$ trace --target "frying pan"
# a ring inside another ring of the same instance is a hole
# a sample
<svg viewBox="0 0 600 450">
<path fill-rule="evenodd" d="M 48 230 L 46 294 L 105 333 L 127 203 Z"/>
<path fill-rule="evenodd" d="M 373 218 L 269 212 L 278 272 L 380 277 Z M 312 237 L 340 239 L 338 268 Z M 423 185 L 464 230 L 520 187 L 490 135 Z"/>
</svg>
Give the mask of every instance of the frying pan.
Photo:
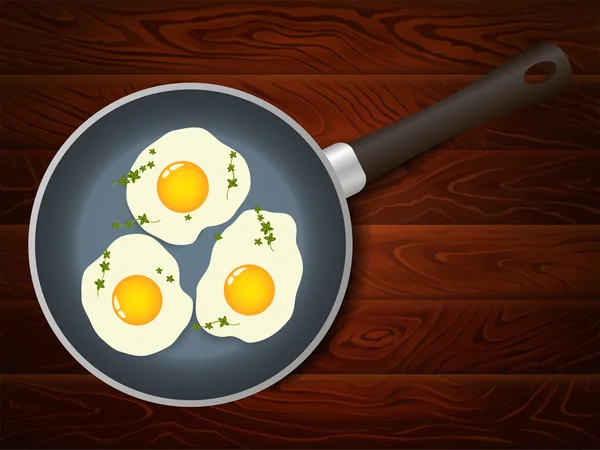
<svg viewBox="0 0 600 450">
<path fill-rule="evenodd" d="M 437 144 L 469 128 L 552 96 L 568 84 L 571 69 L 567 56 L 554 44 L 541 42 L 458 93 L 417 114 L 349 144 L 336 143 L 323 151 L 302 127 L 276 107 L 247 93 L 216 85 L 188 83 L 159 86 L 133 93 L 107 106 L 81 125 L 60 149 L 43 178 L 33 206 L 29 237 L 29 261 L 34 286 L 42 311 L 61 343 L 89 372 L 120 391 L 150 402 L 181 406 L 207 406 L 233 401 L 257 393 L 285 377 L 307 358 L 328 331 L 340 307 L 348 283 L 352 258 L 351 223 L 346 199 L 360 191 L 367 182 Z M 194 299 L 195 286 L 208 266 L 215 234 L 224 230 L 243 211 L 260 204 L 264 210 L 287 213 L 294 217 L 298 229 L 297 241 L 303 260 L 304 271 L 295 302 L 294 315 L 280 331 L 265 341 L 249 345 L 235 338 L 216 338 L 190 325 L 170 348 L 146 357 L 129 356 L 113 350 L 95 334 L 81 304 L 81 279 L 84 269 L 121 234 L 144 232 L 139 228 L 113 230 L 110 223 L 130 217 L 124 189 L 110 185 L 131 166 L 141 150 L 167 132 L 184 127 L 203 127 L 225 144 L 241 152 L 249 165 L 252 181 L 250 193 L 234 217 L 226 223 L 204 230 L 195 243 L 184 247 L 161 243 L 179 261 L 181 288 Z M 549 76 L 542 82 L 530 85 L 523 76 L 534 65 L 543 66 Z"/>
</svg>

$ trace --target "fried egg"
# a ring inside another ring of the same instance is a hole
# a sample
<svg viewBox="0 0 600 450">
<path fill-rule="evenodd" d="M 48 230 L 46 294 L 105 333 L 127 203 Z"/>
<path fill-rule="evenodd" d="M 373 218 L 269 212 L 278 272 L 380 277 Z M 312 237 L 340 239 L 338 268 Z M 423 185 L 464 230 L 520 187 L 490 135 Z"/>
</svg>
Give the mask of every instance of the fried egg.
<svg viewBox="0 0 600 450">
<path fill-rule="evenodd" d="M 221 224 L 229 220 L 239 208 L 248 194 L 251 180 L 248 166 L 241 154 L 221 142 L 203 128 L 186 128 L 169 132 L 143 150 L 134 163 L 129 173 L 117 181 L 126 186 L 127 203 L 134 218 L 145 215 L 148 220 L 140 223 L 144 231 L 168 243 L 176 245 L 187 245 L 193 243 L 204 228 Z"/>
<path fill-rule="evenodd" d="M 103 341 L 117 351 L 136 356 L 144 356 L 158 352 L 172 345 L 189 323 L 193 312 L 193 300 L 180 288 L 179 275 L 179 268 L 176 260 L 152 237 L 141 234 L 133 234 L 120 237 L 113 242 L 100 257 L 91 263 L 84 272 L 81 285 L 82 303 L 86 314 L 94 330 Z"/>
<path fill-rule="evenodd" d="M 287 214 L 264 211 L 258 208 L 243 212 L 219 237 L 214 246 L 208 268 L 198 284 L 196 292 L 196 316 L 199 324 L 210 334 L 220 337 L 232 336 L 249 343 L 262 341 L 277 333 L 289 320 L 292 316 L 303 269 L 301 254 L 296 241 L 297 229 L 294 219 Z"/>
</svg>

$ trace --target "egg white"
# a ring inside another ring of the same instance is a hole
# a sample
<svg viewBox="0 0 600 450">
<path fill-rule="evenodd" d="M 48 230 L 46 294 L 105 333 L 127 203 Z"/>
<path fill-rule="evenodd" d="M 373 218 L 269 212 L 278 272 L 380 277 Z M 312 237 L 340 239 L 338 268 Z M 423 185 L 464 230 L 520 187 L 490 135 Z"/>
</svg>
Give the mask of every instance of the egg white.
<svg viewBox="0 0 600 450">
<path fill-rule="evenodd" d="M 81 290 L 83 307 L 94 330 L 103 341 L 117 351 L 136 356 L 145 356 L 161 351 L 173 344 L 188 324 L 193 312 L 193 301 L 181 288 L 179 281 L 179 268 L 176 260 L 154 238 L 141 234 L 132 234 L 119 237 L 108 247 L 110 268 L 104 275 L 104 288 L 97 291 L 94 281 L 102 277 L 100 263 L 105 260 L 102 255 L 88 266 L 83 275 Z M 156 318 L 144 325 L 130 325 L 121 320 L 113 310 L 112 295 L 115 288 L 120 281 L 131 275 L 143 275 L 153 280 L 162 291 L 162 306 Z M 172 283 L 166 281 L 168 274 L 175 278 Z M 163 268 L 162 275 L 155 272 L 158 267 Z"/>
<path fill-rule="evenodd" d="M 203 229 L 226 222 L 235 214 L 247 196 L 250 189 L 251 180 L 249 168 L 243 156 L 238 152 L 233 160 L 238 186 L 230 189 L 226 199 L 227 188 L 231 173 L 227 170 L 230 163 L 230 152 L 234 150 L 222 143 L 206 130 L 194 127 L 175 130 L 164 135 L 144 149 L 133 164 L 131 170 L 136 170 L 150 161 L 154 162 L 155 166 L 140 173 L 140 179 L 126 185 L 127 204 L 134 218 L 145 214 L 150 221 L 160 221 L 156 223 L 148 223 L 141 225 L 146 232 L 168 243 L 176 245 L 188 245 L 195 241 Z M 208 196 L 200 207 L 188 213 L 180 213 L 168 209 L 161 201 L 157 192 L 157 180 L 165 168 L 176 161 L 186 161 L 196 164 L 205 172 L 208 180 Z M 192 216 L 191 220 L 185 220 L 186 214 Z M 154 149 L 155 154 L 150 154 L 150 149 Z"/>
<path fill-rule="evenodd" d="M 264 245 L 256 246 L 254 240 L 262 236 L 260 223 L 254 210 L 244 211 L 221 235 L 222 239 L 214 244 L 208 269 L 198 284 L 196 292 L 196 316 L 200 325 L 215 321 L 220 317 L 226 316 L 229 323 L 240 325 L 220 327 L 218 323 L 211 329 L 204 330 L 213 335 L 220 337 L 232 336 L 249 343 L 263 341 L 276 333 L 291 319 L 294 309 L 296 296 L 302 276 L 303 268 L 301 254 L 296 242 L 297 230 L 295 222 L 288 214 L 261 211 L 265 221 L 269 222 L 274 229 L 273 233 L 276 239 L 272 244 L 273 252 L 262 238 Z M 224 295 L 224 286 L 228 276 L 235 268 L 249 264 L 260 266 L 270 274 L 274 282 L 275 292 L 273 301 L 266 310 L 256 315 L 248 316 L 237 313 L 228 304 Z"/>
</svg>

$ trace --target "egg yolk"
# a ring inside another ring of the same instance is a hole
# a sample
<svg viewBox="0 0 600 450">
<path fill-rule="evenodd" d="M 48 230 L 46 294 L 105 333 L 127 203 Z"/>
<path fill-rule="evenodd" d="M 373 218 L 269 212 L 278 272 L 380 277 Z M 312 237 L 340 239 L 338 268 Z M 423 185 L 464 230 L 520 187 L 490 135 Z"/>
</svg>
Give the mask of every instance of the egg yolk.
<svg viewBox="0 0 600 450">
<path fill-rule="evenodd" d="M 140 275 L 134 275 L 123 279 L 116 286 L 113 293 L 113 308 L 118 317 L 127 324 L 134 325 L 143 325 L 149 323 L 157 316 L 161 309 L 162 305 L 162 294 L 160 289 L 154 281 L 147 277 Z"/>
<path fill-rule="evenodd" d="M 187 161 L 178 161 L 163 169 L 157 181 L 157 192 L 160 200 L 167 208 L 175 212 L 182 213 L 187 213 L 195 210 L 201 206 L 207 198 L 208 192 L 208 179 L 204 171 L 197 165 Z"/>
<path fill-rule="evenodd" d="M 246 315 L 256 315 L 266 310 L 273 301 L 275 290 L 274 282 L 270 274 L 264 268 L 254 265 L 243 265 L 233 270 L 228 276 L 225 282 L 224 289 L 225 298 L 230 307 L 239 314 Z"/>
</svg>

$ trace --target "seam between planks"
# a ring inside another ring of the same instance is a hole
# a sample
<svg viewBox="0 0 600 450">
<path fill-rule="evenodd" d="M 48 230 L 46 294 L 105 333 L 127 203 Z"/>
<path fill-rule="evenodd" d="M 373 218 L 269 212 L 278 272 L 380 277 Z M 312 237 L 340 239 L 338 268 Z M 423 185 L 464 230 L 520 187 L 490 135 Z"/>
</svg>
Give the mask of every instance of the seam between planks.
<svg viewBox="0 0 600 450">
<path fill-rule="evenodd" d="M 429 373 L 419 374 L 352 374 L 348 373 L 340 374 L 296 374 L 292 373 L 273 385 L 276 385 L 290 378 L 302 379 L 303 378 L 324 379 L 347 378 L 374 378 L 397 379 L 409 380 L 411 379 L 420 380 L 424 378 L 428 378 L 437 379 L 441 378 L 452 379 L 498 379 L 509 380 L 532 379 L 560 380 L 571 381 L 575 379 L 588 379 L 600 380 L 600 374 L 503 374 L 499 373 L 493 374 L 433 374 Z M 83 374 L 0 374 L 0 383 L 7 381 L 43 378 L 74 378 L 91 379 L 103 384 L 104 382 L 91 374 L 87 373 Z"/>
<path fill-rule="evenodd" d="M 8 74 L 0 73 L 0 78 L 3 82 L 20 81 L 27 81 L 28 77 L 36 81 L 41 79 L 96 78 L 100 79 L 137 78 L 192 78 L 199 77 L 208 78 L 251 79 L 256 78 L 262 81 L 266 78 L 277 79 L 294 78 L 292 79 L 305 78 L 314 80 L 325 79 L 329 80 L 340 79 L 365 79 L 369 78 L 380 79 L 421 79 L 476 80 L 484 76 L 489 72 L 478 74 L 444 74 L 424 73 L 420 74 L 414 73 L 407 74 L 403 73 L 396 74 L 384 73 L 344 74 L 321 74 L 287 73 L 283 74 L 271 73 L 258 74 L 208 73 L 161 73 L 155 72 L 142 74 L 138 73 L 86 74 L 71 73 L 67 74 L 44 74 L 40 73 Z M 571 82 L 595 82 L 600 84 L 600 72 L 589 74 L 571 74 Z M 542 80 L 544 76 L 533 75 L 530 80 Z"/>
</svg>

